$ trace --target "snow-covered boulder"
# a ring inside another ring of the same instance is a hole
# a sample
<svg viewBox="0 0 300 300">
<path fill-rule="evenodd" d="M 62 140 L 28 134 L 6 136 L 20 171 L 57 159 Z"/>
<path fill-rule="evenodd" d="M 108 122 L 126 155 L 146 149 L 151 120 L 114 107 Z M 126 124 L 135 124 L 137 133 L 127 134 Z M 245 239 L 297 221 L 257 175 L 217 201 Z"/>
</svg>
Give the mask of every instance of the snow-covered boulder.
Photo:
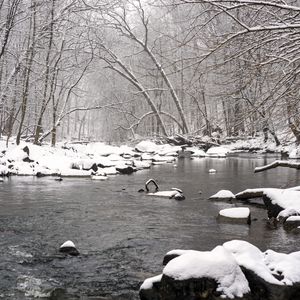
<svg viewBox="0 0 300 300">
<path fill-rule="evenodd" d="M 163 270 L 162 277 L 157 277 L 149 281 L 145 281 L 140 290 L 140 295 L 142 300 L 159 299 L 168 299 L 172 300 L 183 299 L 196 299 L 193 295 L 202 295 L 204 299 L 213 299 L 212 295 L 218 295 L 222 298 L 229 298 L 242 297 L 250 292 L 249 284 L 241 269 L 231 253 L 221 246 L 218 246 L 211 251 L 186 251 L 181 255 L 173 259 L 167 264 Z M 153 286 L 153 281 L 158 287 L 158 294 L 161 298 L 152 298 L 142 297 L 146 294 L 145 290 L 151 290 Z M 156 283 L 160 281 L 160 286 Z"/>
<path fill-rule="evenodd" d="M 217 170 L 213 169 L 209 169 L 208 172 L 209 174 L 213 174 L 217 173 Z"/>
<path fill-rule="evenodd" d="M 223 147 L 219 146 L 221 147 L 213 147 L 209 148 L 207 152 L 205 153 L 210 157 L 226 157 L 226 156 L 229 151 L 229 149 L 224 147 Z"/>
<path fill-rule="evenodd" d="M 233 207 L 235 208 L 230 208 L 224 209 L 219 211 L 218 220 L 223 221 L 229 221 L 235 223 L 244 223 L 251 224 L 251 222 L 250 209 L 246 207 Z"/>
<path fill-rule="evenodd" d="M 160 147 L 154 143 L 150 141 L 146 140 L 148 141 L 143 141 L 139 143 L 135 146 L 135 150 L 139 152 L 153 153 L 157 153 L 159 151 Z"/>
<path fill-rule="evenodd" d="M 199 299 L 207 299 L 266 300 L 294 300 L 299 299 L 300 291 L 300 251 L 288 254 L 280 253 L 270 250 L 263 252 L 258 248 L 248 242 L 239 240 L 233 240 L 223 244 L 222 246 L 218 246 L 211 251 L 177 250 L 173 250 L 167 253 L 164 260 L 165 265 L 162 274 L 145 280 L 140 289 L 140 300 L 159 300 L 163 299 L 174 300 L 196 299 L 195 295 L 199 296 Z"/>
<path fill-rule="evenodd" d="M 228 200 L 235 199 L 235 196 L 231 191 L 227 190 L 221 190 L 216 193 L 217 194 L 212 195 L 209 199 L 214 200 Z"/>
</svg>

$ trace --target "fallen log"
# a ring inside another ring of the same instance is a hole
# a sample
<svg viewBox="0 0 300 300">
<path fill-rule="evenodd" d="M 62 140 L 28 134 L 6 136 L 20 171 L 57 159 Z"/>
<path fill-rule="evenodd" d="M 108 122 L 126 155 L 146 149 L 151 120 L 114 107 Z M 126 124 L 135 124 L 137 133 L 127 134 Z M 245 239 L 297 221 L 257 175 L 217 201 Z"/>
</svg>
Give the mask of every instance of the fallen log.
<svg viewBox="0 0 300 300">
<path fill-rule="evenodd" d="M 300 163 L 291 162 L 287 161 L 286 161 L 277 160 L 272 163 L 261 167 L 257 167 L 254 169 L 254 173 L 262 172 L 263 171 L 274 168 L 281 167 L 286 167 L 291 168 L 300 169 Z"/>
</svg>

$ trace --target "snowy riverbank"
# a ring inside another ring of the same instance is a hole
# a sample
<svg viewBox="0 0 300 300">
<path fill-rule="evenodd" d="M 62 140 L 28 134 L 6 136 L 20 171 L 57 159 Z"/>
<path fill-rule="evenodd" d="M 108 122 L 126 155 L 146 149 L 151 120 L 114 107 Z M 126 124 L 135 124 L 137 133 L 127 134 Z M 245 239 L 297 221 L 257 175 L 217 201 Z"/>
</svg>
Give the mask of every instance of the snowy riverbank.
<svg viewBox="0 0 300 300">
<path fill-rule="evenodd" d="M 14 142 L 10 142 L 6 148 L 6 141 L 0 141 L 0 149 L 1 153 L 0 162 L 0 173 L 2 176 L 11 175 L 25 175 L 40 176 L 55 175 L 65 177 L 89 177 L 94 175 L 93 179 L 107 179 L 107 176 L 118 174 L 129 174 L 136 171 L 156 165 L 167 163 L 172 163 L 179 157 L 223 157 L 239 151 L 259 151 L 259 153 L 266 152 L 283 152 L 283 147 L 274 147 L 272 143 L 262 146 L 261 141 L 257 140 L 238 141 L 232 144 L 209 148 L 206 152 L 198 147 L 188 147 L 176 146 L 168 144 L 156 144 L 150 141 L 143 141 L 138 143 L 133 146 L 113 146 L 98 142 L 85 144 L 79 143 L 60 143 L 54 148 L 47 145 L 39 146 L 23 142 L 17 147 Z M 284 148 L 284 152 L 290 154 L 291 158 L 297 157 L 297 152 L 296 148 L 292 146 L 288 148 Z"/>
</svg>

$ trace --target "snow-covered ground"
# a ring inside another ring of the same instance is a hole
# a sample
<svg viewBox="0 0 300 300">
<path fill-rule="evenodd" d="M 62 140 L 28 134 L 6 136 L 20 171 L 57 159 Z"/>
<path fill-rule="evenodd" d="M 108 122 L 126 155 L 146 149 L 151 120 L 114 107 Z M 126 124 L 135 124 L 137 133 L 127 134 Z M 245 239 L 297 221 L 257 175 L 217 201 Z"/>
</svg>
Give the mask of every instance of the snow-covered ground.
<svg viewBox="0 0 300 300">
<path fill-rule="evenodd" d="M 148 168 L 152 165 L 168 163 L 173 163 L 183 151 L 182 146 L 173 146 L 169 144 L 157 144 L 149 140 L 142 141 L 131 147 L 127 145 L 117 146 L 108 145 L 101 142 L 94 142 L 86 144 L 81 143 L 61 142 L 54 148 L 47 145 L 38 146 L 30 143 L 22 142 L 19 146 L 15 146 L 13 138 L 6 148 L 6 139 L 0 140 L 0 175 L 10 174 L 15 175 L 42 175 L 83 176 L 99 175 L 103 176 L 121 173 L 129 171 L 128 166 L 132 167 L 132 171 L 137 171 L 141 169 Z M 300 149 L 295 146 L 284 147 L 280 146 L 276 147 L 272 141 L 264 143 L 261 137 L 255 139 L 241 140 L 227 145 L 215 146 L 210 148 L 206 152 L 196 146 L 190 147 L 184 147 L 184 151 L 190 154 L 190 157 L 225 157 L 230 153 L 234 153 L 238 151 L 250 151 L 254 149 L 261 152 L 272 151 L 279 152 L 283 151 L 289 154 L 291 158 L 296 158 L 300 156 Z"/>
</svg>

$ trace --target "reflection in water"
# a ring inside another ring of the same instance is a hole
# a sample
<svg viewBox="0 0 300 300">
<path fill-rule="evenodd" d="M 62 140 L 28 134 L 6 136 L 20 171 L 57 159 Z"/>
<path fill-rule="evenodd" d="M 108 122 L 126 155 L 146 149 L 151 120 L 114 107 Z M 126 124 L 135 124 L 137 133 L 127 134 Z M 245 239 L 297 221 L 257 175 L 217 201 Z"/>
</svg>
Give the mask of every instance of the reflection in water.
<svg viewBox="0 0 300 300">
<path fill-rule="evenodd" d="M 247 188 L 264 187 L 286 187 L 298 184 L 299 174 L 296 170 L 279 168 L 256 174 L 253 171 L 255 167 L 274 160 L 264 156 L 257 159 L 242 156 L 223 159 L 179 159 L 175 169 L 172 164 L 159 166 L 128 176 L 115 176 L 104 182 L 97 182 L 86 179 L 66 179 L 62 182 L 57 182 L 52 178 L 12 178 L 5 181 L 1 187 L 0 198 L 0 299 L 24 299 L 24 293 L 28 299 L 34 296 L 56 293 L 58 299 L 77 299 L 88 299 L 93 296 L 100 296 L 104 299 L 138 299 L 138 289 L 144 278 L 160 273 L 162 258 L 167 251 L 177 248 L 203 250 L 210 250 L 217 245 L 232 239 L 241 239 L 249 241 L 264 250 L 270 248 L 278 251 L 289 252 L 298 250 L 297 236 L 287 233 L 281 228 L 270 230 L 266 225 L 267 211 L 256 207 L 251 207 L 252 217 L 258 219 L 249 226 L 218 223 L 216 217 L 220 209 L 236 205 L 222 202 L 212 202 L 206 199 L 221 189 L 228 189 L 235 193 Z M 137 192 L 149 178 L 155 178 L 162 190 L 177 187 L 183 189 L 187 200 L 178 202 L 174 200 L 155 198 Z M 73 240 L 82 254 L 78 257 L 65 257 L 58 253 L 58 246 L 68 239 Z M 217 169 L 217 174 L 207 174 L 210 168 Z M 53 288 L 61 288 L 54 292 Z"/>
</svg>

